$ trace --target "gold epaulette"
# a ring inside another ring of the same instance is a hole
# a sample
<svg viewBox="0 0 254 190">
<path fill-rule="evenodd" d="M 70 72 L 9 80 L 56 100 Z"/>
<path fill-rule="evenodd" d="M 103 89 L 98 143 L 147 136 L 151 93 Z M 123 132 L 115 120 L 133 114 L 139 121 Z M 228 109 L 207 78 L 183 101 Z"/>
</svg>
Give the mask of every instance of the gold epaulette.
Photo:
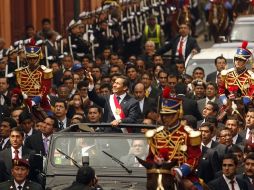
<svg viewBox="0 0 254 190">
<path fill-rule="evenodd" d="M 184 126 L 184 130 L 188 133 L 188 136 L 190 140 L 189 141 L 191 146 L 200 146 L 201 142 L 201 133 L 200 131 L 196 131 L 192 129 L 192 128 L 188 126 Z"/>
<path fill-rule="evenodd" d="M 250 76 L 252 76 L 254 73 L 253 71 L 248 69 L 247 71 Z"/>
<path fill-rule="evenodd" d="M 24 69 L 26 67 L 20 67 L 16 69 L 15 68 L 15 73 L 17 73 Z"/>
<path fill-rule="evenodd" d="M 45 67 L 47 66 L 41 65 L 41 69 L 43 70 L 44 75 L 44 79 L 49 79 L 53 78 L 53 70 L 49 68 Z"/>
<path fill-rule="evenodd" d="M 26 68 L 24 67 L 20 67 L 16 69 L 15 68 L 16 79 L 18 84 L 22 83 L 21 82 L 21 76 L 20 72 Z"/>
</svg>

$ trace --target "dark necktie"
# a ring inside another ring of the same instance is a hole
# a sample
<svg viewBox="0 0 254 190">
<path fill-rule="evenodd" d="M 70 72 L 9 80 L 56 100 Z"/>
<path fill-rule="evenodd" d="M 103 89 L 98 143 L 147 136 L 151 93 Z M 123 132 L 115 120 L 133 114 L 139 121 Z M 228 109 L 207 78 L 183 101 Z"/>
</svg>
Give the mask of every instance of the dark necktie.
<svg viewBox="0 0 254 190">
<path fill-rule="evenodd" d="M 20 184 L 18 187 L 18 190 L 22 190 L 22 186 Z"/>
<path fill-rule="evenodd" d="M 4 140 L 3 138 L 0 143 L 0 150 L 3 150 L 4 146 L 3 148 Z"/>
<path fill-rule="evenodd" d="M 19 152 L 19 151 L 15 149 L 14 152 L 14 159 L 17 160 L 19 159 L 19 154 L 18 156 Z"/>
<path fill-rule="evenodd" d="M 64 123 L 61 121 L 59 121 L 59 128 L 60 130 L 64 129 Z"/>
<path fill-rule="evenodd" d="M 236 182 L 234 180 L 230 180 L 231 188 L 231 190 L 235 190 L 234 183 Z"/>
<path fill-rule="evenodd" d="M 120 103 L 121 97 L 119 96 L 115 97 L 117 98 L 119 105 Z"/>
</svg>

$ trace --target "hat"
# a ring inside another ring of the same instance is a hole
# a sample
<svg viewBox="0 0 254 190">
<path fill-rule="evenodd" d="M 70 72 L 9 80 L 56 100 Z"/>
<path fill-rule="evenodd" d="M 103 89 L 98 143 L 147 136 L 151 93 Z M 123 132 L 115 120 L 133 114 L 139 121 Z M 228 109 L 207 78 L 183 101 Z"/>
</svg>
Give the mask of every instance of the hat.
<svg viewBox="0 0 254 190">
<path fill-rule="evenodd" d="M 74 64 L 71 70 L 73 72 L 77 71 L 81 69 L 83 69 L 83 65 L 79 63 L 78 64 Z"/>
<path fill-rule="evenodd" d="M 202 87 L 206 88 L 206 83 L 204 81 L 197 79 L 192 82 L 192 83 L 195 87 L 198 86 L 204 86 Z"/>
<path fill-rule="evenodd" d="M 72 20 L 71 21 L 68 26 L 67 29 L 70 30 L 79 25 L 82 23 L 81 20 L 75 21 L 74 19 Z"/>
<path fill-rule="evenodd" d="M 41 54 L 41 48 L 38 46 L 32 46 L 34 45 L 30 46 L 31 45 L 25 47 L 26 57 L 31 58 L 36 58 L 40 56 Z"/>
<path fill-rule="evenodd" d="M 234 57 L 237 58 L 243 59 L 244 60 L 248 60 L 251 56 L 252 55 L 251 51 L 247 49 L 248 42 L 247 41 L 243 41 L 242 43 L 242 47 L 237 48 L 237 49 L 236 53 Z"/>
<path fill-rule="evenodd" d="M 17 52 L 18 50 L 19 49 L 12 47 L 14 46 L 9 46 L 11 47 L 7 50 L 6 54 L 9 55 L 10 55 Z"/>
<path fill-rule="evenodd" d="M 12 160 L 13 166 L 23 166 L 29 169 L 30 167 L 30 165 L 28 159 L 14 159 Z"/>
<path fill-rule="evenodd" d="M 160 114 L 168 114 L 177 113 L 177 111 L 183 112 L 182 111 L 182 100 L 177 98 L 170 97 L 170 89 L 169 87 L 165 87 L 163 91 L 163 95 L 161 96 L 163 96 L 161 100 L 161 105 Z"/>
</svg>

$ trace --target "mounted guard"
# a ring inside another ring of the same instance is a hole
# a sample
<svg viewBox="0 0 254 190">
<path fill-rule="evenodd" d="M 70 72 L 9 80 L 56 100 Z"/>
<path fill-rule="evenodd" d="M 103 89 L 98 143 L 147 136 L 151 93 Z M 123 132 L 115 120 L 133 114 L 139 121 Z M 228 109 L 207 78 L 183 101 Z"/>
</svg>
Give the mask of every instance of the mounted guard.
<svg viewBox="0 0 254 190">
<path fill-rule="evenodd" d="M 25 47 L 26 63 L 27 61 L 28 66 L 19 68 L 15 70 L 17 82 L 23 96 L 26 104 L 30 110 L 33 114 L 35 118 L 41 120 L 46 117 L 46 113 L 51 111 L 51 106 L 49 103 L 47 96 L 49 94 L 51 87 L 51 82 L 53 75 L 52 70 L 43 65 L 39 65 L 43 57 L 42 51 L 40 46 L 35 45 L 34 39 L 30 44 Z"/>
<path fill-rule="evenodd" d="M 221 71 L 222 82 L 219 86 L 219 92 L 221 101 L 224 105 L 223 109 L 227 115 L 231 115 L 236 114 L 241 121 L 244 122 L 245 114 L 245 110 L 244 106 L 248 106 L 252 102 L 254 95 L 254 73 L 246 68 L 246 65 L 252 57 L 252 52 L 247 49 L 248 42 L 244 41 L 241 47 L 238 48 L 234 57 L 234 68 L 229 69 Z"/>
<path fill-rule="evenodd" d="M 161 190 L 165 189 L 170 190 L 174 190 L 179 189 L 188 190 L 192 189 L 203 190 L 203 183 L 201 186 L 200 180 L 195 173 L 195 170 L 198 164 L 201 153 L 200 144 L 201 146 L 201 133 L 198 131 L 194 131 L 191 127 L 182 125 L 179 120 L 182 116 L 182 101 L 178 99 L 169 97 L 169 92 L 167 87 L 162 96 L 160 114 L 164 126 L 161 126 L 156 129 L 147 131 L 146 134 L 150 148 L 146 161 L 139 159 L 140 163 L 147 168 L 147 190 Z"/>
</svg>

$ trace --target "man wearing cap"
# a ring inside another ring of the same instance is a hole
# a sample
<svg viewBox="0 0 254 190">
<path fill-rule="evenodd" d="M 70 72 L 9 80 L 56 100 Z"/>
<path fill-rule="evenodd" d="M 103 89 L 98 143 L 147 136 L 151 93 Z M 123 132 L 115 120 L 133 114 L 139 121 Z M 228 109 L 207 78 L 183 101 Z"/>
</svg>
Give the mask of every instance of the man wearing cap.
<svg viewBox="0 0 254 190">
<path fill-rule="evenodd" d="M 69 46 L 71 45 L 72 50 L 74 58 L 81 61 L 81 60 L 84 55 L 89 53 L 89 46 L 87 42 L 82 39 L 82 35 L 80 31 L 81 20 L 76 21 L 74 20 L 73 20 L 69 23 L 68 30 L 70 36 L 69 41 Z"/>
<path fill-rule="evenodd" d="M 45 116 L 42 111 L 38 111 L 37 107 L 39 106 L 46 112 L 50 112 L 51 108 L 47 96 L 51 88 L 51 81 L 53 76 L 52 69 L 40 65 L 40 61 L 43 57 L 42 54 L 41 47 L 35 45 L 35 41 L 32 41 L 29 46 L 25 46 L 26 54 L 26 59 L 28 66 L 19 68 L 15 70 L 16 74 L 17 82 L 20 88 L 26 103 L 32 111 L 36 111 L 36 117 L 40 118 Z"/>
<path fill-rule="evenodd" d="M 2 183 L 0 183 L 0 189 L 3 190 L 12 190 L 10 189 L 17 190 L 23 190 L 27 189 L 36 190 L 42 190 L 42 186 L 37 183 L 27 180 L 27 178 L 29 174 L 30 166 L 28 160 L 24 159 L 13 159 L 12 162 L 13 164 L 11 172 L 13 177 L 13 179 Z"/>
<path fill-rule="evenodd" d="M 251 51 L 247 49 L 248 42 L 244 41 L 242 44 L 242 47 L 238 48 L 234 57 L 234 68 L 233 68 L 226 70 L 221 71 L 222 82 L 219 86 L 219 90 L 220 98 L 223 104 L 227 106 L 228 100 L 227 102 L 228 99 L 233 101 L 237 99 L 242 98 L 244 104 L 246 105 L 251 102 L 254 96 L 254 73 L 246 68 L 246 64 L 248 61 L 252 56 L 252 55 Z"/>
<path fill-rule="evenodd" d="M 150 130 L 146 132 L 146 136 L 148 139 L 149 147 L 150 145 L 149 153 L 146 160 L 149 163 L 154 163 L 161 166 L 165 163 L 171 163 L 176 162 L 176 164 L 172 171 L 173 175 L 175 175 L 179 182 L 182 179 L 187 180 L 192 182 L 190 186 L 195 186 L 198 190 L 202 190 L 199 180 L 194 171 L 197 167 L 199 159 L 201 155 L 201 151 L 200 147 L 201 143 L 201 133 L 198 131 L 194 131 L 191 127 L 182 125 L 180 122 L 180 118 L 181 118 L 183 114 L 182 107 L 182 101 L 179 99 L 169 97 L 169 93 L 170 89 L 166 89 L 168 90 L 164 90 L 163 95 L 161 102 L 161 106 L 160 111 L 161 118 L 164 125 L 154 130 Z"/>
</svg>

